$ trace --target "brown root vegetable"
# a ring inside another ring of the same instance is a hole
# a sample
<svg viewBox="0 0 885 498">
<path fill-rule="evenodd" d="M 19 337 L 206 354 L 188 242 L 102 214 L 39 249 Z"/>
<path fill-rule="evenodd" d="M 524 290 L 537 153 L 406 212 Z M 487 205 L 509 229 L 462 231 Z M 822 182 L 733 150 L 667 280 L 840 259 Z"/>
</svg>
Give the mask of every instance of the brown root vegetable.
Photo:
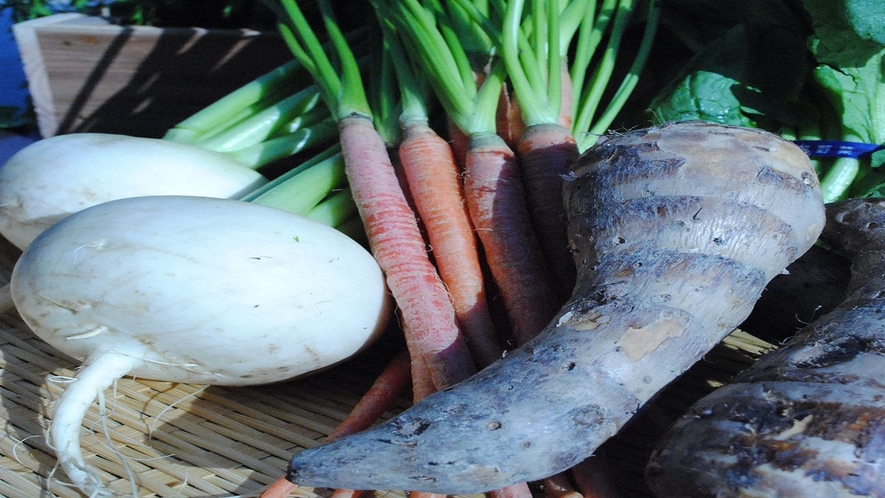
<svg viewBox="0 0 885 498">
<path fill-rule="evenodd" d="M 648 483 L 658 497 L 712 497 L 723 498 L 743 496 L 813 497 L 885 496 L 885 308 L 883 264 L 885 260 L 885 199 L 841 201 L 827 206 L 828 221 L 821 239 L 852 260 L 852 275 L 845 300 L 837 308 L 807 326 L 781 348 L 766 355 L 729 384 L 701 399 L 665 434 L 651 458 L 647 470 Z"/>
<path fill-rule="evenodd" d="M 754 336 L 772 344 L 781 344 L 803 327 L 823 315 L 833 310 L 844 300 L 845 292 L 850 276 L 850 262 L 844 257 L 820 246 L 814 246 L 788 267 L 784 273 L 774 278 L 768 285 L 748 318 L 738 327 Z"/>
<path fill-rule="evenodd" d="M 537 480 L 575 466 L 620 429 L 649 398 L 705 354 L 747 316 L 766 283 L 812 245 L 824 223 L 823 204 L 815 175 L 803 151 L 778 137 L 756 130 L 688 121 L 615 135 L 586 152 L 572 167 L 564 192 L 578 281 L 572 297 L 540 335 L 467 380 L 432 395 L 387 422 L 366 431 L 294 455 L 286 477 L 293 482 L 316 487 L 419 490 L 443 494 L 464 494 L 498 489 L 514 483 Z"/>
</svg>

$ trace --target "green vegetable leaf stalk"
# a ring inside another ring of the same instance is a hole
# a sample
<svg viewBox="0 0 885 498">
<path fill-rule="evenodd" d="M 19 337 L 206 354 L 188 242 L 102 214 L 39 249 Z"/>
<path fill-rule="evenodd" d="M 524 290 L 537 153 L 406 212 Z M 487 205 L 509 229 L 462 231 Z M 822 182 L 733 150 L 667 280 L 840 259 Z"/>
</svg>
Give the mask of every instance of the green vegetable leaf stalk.
<svg viewBox="0 0 885 498">
<path fill-rule="evenodd" d="M 885 26 L 871 27 L 866 21 L 865 16 L 876 18 L 885 15 L 885 7 L 880 1 L 871 6 L 870 2 L 805 0 L 805 6 L 813 19 L 814 33 L 810 48 L 818 63 L 813 72 L 815 79 L 823 89 L 841 119 L 843 141 L 880 145 L 885 144 L 885 73 L 883 69 L 885 46 L 882 42 Z M 845 157 L 837 159 L 822 178 L 824 197 L 827 202 L 852 197 L 881 196 L 885 190 L 885 175 L 877 169 L 883 164 L 870 158 Z"/>
</svg>

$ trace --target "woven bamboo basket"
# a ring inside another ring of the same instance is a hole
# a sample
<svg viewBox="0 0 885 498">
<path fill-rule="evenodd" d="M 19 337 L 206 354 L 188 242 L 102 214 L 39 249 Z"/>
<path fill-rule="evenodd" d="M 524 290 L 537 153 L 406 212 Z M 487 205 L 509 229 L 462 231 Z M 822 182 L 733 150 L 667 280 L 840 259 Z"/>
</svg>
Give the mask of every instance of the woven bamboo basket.
<svg viewBox="0 0 885 498">
<path fill-rule="evenodd" d="M 275 385 L 234 388 L 194 385 L 125 378 L 105 395 L 105 417 L 96 401 L 81 427 L 82 447 L 88 463 L 98 470 L 112 489 L 128 494 L 133 478 L 141 497 L 218 497 L 255 496 L 284 472 L 288 458 L 296 451 L 318 445 L 347 414 L 402 343 L 393 332 L 376 345 L 347 362 L 314 375 Z M 79 364 L 42 342 L 12 311 L 0 316 L 0 419 L 5 423 L 0 445 L 0 495 L 11 498 L 42 497 L 79 497 L 61 471 L 56 472 L 53 453 L 45 438 L 53 404 Z M 690 403 L 724 382 L 773 346 L 739 330 L 649 404 L 622 432 L 603 446 L 613 477 L 625 497 L 651 497 L 642 480 L 642 469 L 657 437 Z M 0 239 L 0 274 L 5 284 L 20 251 Z M 383 418 L 407 408 L 410 402 L 404 397 Z M 381 490 L 374 495 L 387 497 L 406 496 L 403 491 Z M 314 489 L 309 492 L 328 497 L 332 490 Z M 532 489 L 543 494 L 536 482 Z"/>
</svg>

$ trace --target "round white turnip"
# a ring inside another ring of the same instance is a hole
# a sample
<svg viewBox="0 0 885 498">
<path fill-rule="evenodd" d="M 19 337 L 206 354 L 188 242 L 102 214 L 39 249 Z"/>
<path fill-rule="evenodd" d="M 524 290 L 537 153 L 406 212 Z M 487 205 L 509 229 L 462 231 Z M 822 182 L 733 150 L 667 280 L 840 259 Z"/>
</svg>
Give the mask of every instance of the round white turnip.
<svg viewBox="0 0 885 498">
<path fill-rule="evenodd" d="M 37 141 L 18 151 L 0 169 L 0 234 L 23 250 L 34 238 L 51 225 L 77 211 L 109 200 L 148 195 L 186 195 L 234 199 L 268 182 L 261 174 L 218 152 L 166 140 L 97 133 L 79 133 L 55 136 Z"/>
<path fill-rule="evenodd" d="M 78 433 L 83 417 L 98 393 L 126 374 L 157 380 L 237 386 L 281 381 L 329 367 L 357 353 L 379 336 L 392 311 L 381 270 L 367 250 L 335 229 L 281 210 L 234 200 L 178 196 L 145 196 L 112 201 L 72 214 L 37 237 L 23 253 L 13 271 L 10 291 L 23 320 L 38 336 L 66 354 L 83 361 L 83 367 L 55 405 L 51 424 L 51 443 L 67 476 L 88 495 L 106 493 L 97 474 L 87 467 L 80 451 Z"/>
</svg>

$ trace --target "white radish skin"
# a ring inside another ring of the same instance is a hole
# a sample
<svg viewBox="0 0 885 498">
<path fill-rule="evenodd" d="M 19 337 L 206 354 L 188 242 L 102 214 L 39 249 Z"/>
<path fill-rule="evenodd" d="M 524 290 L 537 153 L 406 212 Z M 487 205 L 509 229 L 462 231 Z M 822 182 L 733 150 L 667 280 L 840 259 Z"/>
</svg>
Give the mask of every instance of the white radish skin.
<svg viewBox="0 0 885 498">
<path fill-rule="evenodd" d="M 0 169 L 0 234 L 22 250 L 41 232 L 64 217 L 90 206 L 116 199 L 149 195 L 186 195 L 225 198 L 238 197 L 266 183 L 267 179 L 257 172 L 220 153 L 189 145 L 158 139 L 109 134 L 82 133 L 55 136 L 38 141 L 18 151 Z"/>
<path fill-rule="evenodd" d="M 228 385 L 249 385 L 280 381 L 325 368 L 351 357 L 378 337 L 390 316 L 391 304 L 380 269 L 366 249 L 333 228 L 284 211 L 234 200 L 176 196 L 147 196 L 107 202 L 74 214 L 45 231 L 23 252 L 10 279 L 13 300 L 23 319 L 38 336 L 65 353 L 83 361 L 83 367 L 57 402 L 52 420 L 51 443 L 67 476 L 88 495 L 109 493 L 82 459 L 78 434 L 83 417 L 97 395 L 123 375 L 166 381 Z"/>
</svg>

